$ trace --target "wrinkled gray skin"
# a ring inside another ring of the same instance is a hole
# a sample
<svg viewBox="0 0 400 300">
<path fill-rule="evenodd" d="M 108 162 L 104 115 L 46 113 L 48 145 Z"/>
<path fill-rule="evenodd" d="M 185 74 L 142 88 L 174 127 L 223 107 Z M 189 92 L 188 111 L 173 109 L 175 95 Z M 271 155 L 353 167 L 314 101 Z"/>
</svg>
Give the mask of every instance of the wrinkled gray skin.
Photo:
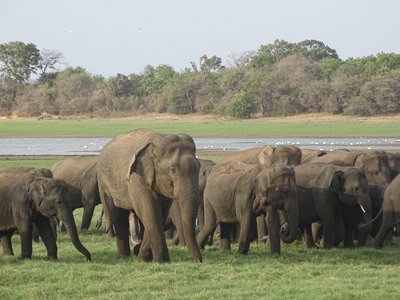
<svg viewBox="0 0 400 300">
<path fill-rule="evenodd" d="M 199 174 L 199 182 L 200 202 L 199 209 L 197 215 L 197 227 L 196 231 L 200 231 L 204 224 L 204 207 L 203 198 L 204 190 L 206 185 L 207 179 L 213 167 L 217 163 L 211 160 L 202 159 L 198 159 L 200 165 Z M 183 236 L 182 220 L 179 205 L 174 202 L 171 206 L 169 217 L 170 221 L 174 226 L 176 228 L 174 236 L 172 240 L 173 244 L 179 244 L 183 246 L 187 243 L 183 240 L 184 234 Z"/>
<path fill-rule="evenodd" d="M 293 145 L 281 145 L 274 147 L 267 145 L 263 147 L 257 147 L 251 148 L 229 156 L 225 160 L 230 160 L 239 161 L 250 164 L 272 166 L 295 166 L 300 164 L 302 160 L 303 155 L 302 150 L 297 147 Z M 257 225 L 257 231 L 258 241 L 262 243 L 266 242 L 268 233 L 265 216 L 264 214 L 256 217 Z"/>
<path fill-rule="evenodd" d="M 400 175 L 398 175 L 389 185 L 384 194 L 384 198 L 382 208 L 379 214 L 382 215 L 382 220 L 380 228 L 375 238 L 373 243 L 374 247 L 379 248 L 383 247 L 383 243 L 388 234 L 393 228 L 395 226 L 400 223 Z"/>
<path fill-rule="evenodd" d="M 179 205 L 182 215 L 182 225 L 186 243 L 193 260 L 201 262 L 201 254 L 195 239 L 195 228 L 196 216 L 200 201 L 199 197 L 198 184 L 199 165 L 195 153 L 195 145 L 193 139 L 187 135 L 166 135 L 143 129 L 138 129 L 128 133 L 117 136 L 104 147 L 98 159 L 98 180 L 100 196 L 104 211 L 115 231 L 118 253 L 120 257 L 130 257 L 129 238 L 129 223 L 128 219 L 129 211 L 133 211 L 137 215 L 144 227 L 144 233 L 137 260 L 143 261 L 166 262 L 170 261 L 169 253 L 164 235 L 164 225 L 172 201 L 176 201 Z"/>
<path fill-rule="evenodd" d="M 52 170 L 54 177 L 62 179 L 67 183 L 69 196 L 71 203 L 71 208 L 74 212 L 75 209 L 83 207 L 83 213 L 81 225 L 81 230 L 86 230 L 89 228 L 95 207 L 96 205 L 101 204 L 98 190 L 97 177 L 97 158 L 87 157 L 76 157 L 72 158 L 69 158 L 59 161 L 53 165 Z"/>
<path fill-rule="evenodd" d="M 372 204 L 372 216 L 374 217 L 381 208 L 383 199 L 384 192 L 391 181 L 391 172 L 387 154 L 382 151 L 371 151 L 373 150 L 363 151 L 335 150 L 336 151 L 329 152 L 322 156 L 314 158 L 312 162 L 328 164 L 333 164 L 339 166 L 353 166 L 358 167 L 364 170 L 370 189 L 370 196 Z M 368 235 L 366 232 L 361 232 L 358 236 L 358 245 L 365 245 Z"/>
<path fill-rule="evenodd" d="M 339 166 L 311 163 L 301 165 L 294 167 L 298 194 L 299 210 L 299 224 L 300 228 L 304 229 L 304 243 L 306 247 L 310 247 L 314 246 L 314 242 L 311 232 L 311 224 L 318 221 L 322 224 L 324 243 L 324 248 L 330 248 L 343 239 L 345 247 L 353 247 L 354 231 L 359 223 L 364 222 L 368 222 L 372 219 L 371 204 L 369 193 L 369 187 L 366 178 L 365 173 L 362 169 L 353 167 L 337 167 Z M 366 231 L 371 231 L 371 226 L 363 228 Z"/>
<path fill-rule="evenodd" d="M 218 222 L 221 230 L 221 249 L 230 249 L 229 223 L 240 223 L 240 229 L 238 241 L 240 254 L 247 254 L 250 243 L 250 230 L 256 216 L 267 211 L 271 249 L 271 253 L 280 253 L 280 237 L 285 242 L 289 243 L 295 240 L 297 236 L 298 220 L 298 211 L 296 187 L 294 173 L 292 167 L 272 167 L 253 165 L 231 160 L 227 160 L 216 164 L 209 175 L 204 193 L 204 203 L 205 221 L 203 229 L 199 233 L 196 240 L 202 249 L 206 239 L 214 230 Z M 284 209 L 287 213 L 289 226 L 281 229 L 279 219 L 276 209 Z"/>
<path fill-rule="evenodd" d="M 57 259 L 57 251 L 56 238 L 50 224 L 50 218 L 56 217 L 64 222 L 70 237 L 71 241 L 77 250 L 85 256 L 87 260 L 91 260 L 91 256 L 89 252 L 80 242 L 71 210 L 69 206 L 69 199 L 65 182 L 59 179 L 45 177 L 42 175 L 50 175 L 52 171 L 34 170 L 26 172 L 22 175 L 15 175 L 17 172 L 15 167 L 2 172 L 0 175 L 1 179 L 0 194 L 0 234 L 4 255 L 13 255 L 11 241 L 11 237 L 14 231 L 18 230 L 21 240 L 21 259 L 32 258 L 32 232 L 33 224 L 35 224 L 46 247 L 47 253 L 49 259 Z"/>
</svg>

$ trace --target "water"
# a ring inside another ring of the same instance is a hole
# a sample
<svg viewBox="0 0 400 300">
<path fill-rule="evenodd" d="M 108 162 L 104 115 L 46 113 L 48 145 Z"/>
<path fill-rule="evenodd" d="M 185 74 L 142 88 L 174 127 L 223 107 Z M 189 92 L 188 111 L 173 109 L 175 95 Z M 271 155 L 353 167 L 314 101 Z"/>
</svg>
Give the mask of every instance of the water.
<svg viewBox="0 0 400 300">
<path fill-rule="evenodd" d="M 358 138 L 195 138 L 196 148 L 201 149 L 232 151 L 243 150 L 253 147 L 268 145 L 276 146 L 279 145 L 295 145 L 300 148 L 317 149 L 328 151 L 345 148 L 350 149 L 357 149 L 364 150 L 368 149 L 379 150 L 400 150 L 400 138 L 372 138 L 360 137 Z M 0 155 L 98 155 L 103 147 L 111 138 L 0 138 Z"/>
</svg>

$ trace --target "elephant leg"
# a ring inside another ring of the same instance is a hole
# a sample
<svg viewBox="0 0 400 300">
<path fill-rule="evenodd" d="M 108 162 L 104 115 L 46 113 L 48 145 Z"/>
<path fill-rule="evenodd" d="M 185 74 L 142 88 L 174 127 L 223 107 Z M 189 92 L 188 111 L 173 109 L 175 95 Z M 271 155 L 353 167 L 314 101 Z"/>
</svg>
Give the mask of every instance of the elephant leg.
<svg viewBox="0 0 400 300">
<path fill-rule="evenodd" d="M 32 221 L 31 214 L 28 207 L 24 207 L 19 210 L 17 209 L 13 209 L 13 214 L 14 220 L 17 226 L 21 241 L 21 259 L 31 259 L 32 255 L 32 228 L 33 226 Z"/>
<path fill-rule="evenodd" d="M 265 217 L 266 216 L 262 215 L 256 218 L 257 226 L 258 243 L 266 243 L 267 239 L 267 229 Z"/>
<path fill-rule="evenodd" d="M 137 256 L 139 261 L 147 262 L 151 262 L 153 259 L 153 257 L 150 245 L 150 240 L 146 230 L 145 229 L 142 242 L 140 246 L 139 252 Z"/>
<path fill-rule="evenodd" d="M 344 247 L 349 248 L 355 247 L 354 246 L 354 228 L 350 227 L 346 227 L 345 229 L 344 246 Z"/>
<path fill-rule="evenodd" d="M 303 239 L 303 244 L 305 248 L 311 248 L 315 247 L 315 243 L 313 238 L 311 224 L 309 223 L 304 226 Z"/>
<path fill-rule="evenodd" d="M 220 222 L 219 224 L 220 226 L 220 249 L 226 251 L 231 249 L 230 243 L 231 225 L 231 224 L 224 223 Z"/>
<path fill-rule="evenodd" d="M 128 219 L 129 215 L 129 211 L 124 210 L 116 207 L 115 210 L 115 214 L 112 214 L 117 217 L 111 220 L 114 226 L 116 241 L 118 256 L 121 258 L 128 258 L 131 254 L 129 243 L 129 221 Z"/>
<path fill-rule="evenodd" d="M 8 232 L 0 236 L 1 244 L 2 244 L 3 254 L 6 256 L 12 256 L 14 255 L 11 241 L 12 233 L 13 232 L 8 233 Z"/>
<path fill-rule="evenodd" d="M 173 245 L 178 245 L 180 241 L 180 238 L 177 230 L 175 229 L 173 233 L 172 242 Z"/>
<path fill-rule="evenodd" d="M 267 218 L 268 236 L 270 245 L 271 253 L 274 254 L 280 254 L 281 250 L 280 237 L 280 219 L 278 211 L 275 209 L 273 209 L 269 211 L 268 210 L 266 220 Z"/>
<path fill-rule="evenodd" d="M 376 236 L 374 240 L 373 245 L 376 248 L 382 248 L 384 240 L 386 237 L 390 229 L 390 227 L 388 227 L 382 224 L 382 225 Z"/>
<path fill-rule="evenodd" d="M 81 225 L 81 230 L 88 230 L 90 226 L 91 220 L 92 219 L 95 207 L 95 203 L 93 203 L 89 202 L 86 206 L 83 207 L 83 213 Z"/>
<path fill-rule="evenodd" d="M 38 215 L 35 222 L 39 232 L 41 238 L 47 250 L 47 253 L 48 259 L 53 259 L 57 260 L 58 259 L 57 254 L 57 250 L 56 239 L 54 235 L 53 231 L 51 227 L 50 220 L 42 215 Z"/>
<path fill-rule="evenodd" d="M 33 224 L 32 234 L 32 238 L 33 242 L 38 243 L 40 242 L 39 233 L 37 228 L 35 224 Z"/>
<path fill-rule="evenodd" d="M 196 239 L 198 244 L 201 249 L 204 249 L 205 242 L 208 237 L 214 232 L 217 225 L 217 221 L 215 213 L 210 204 L 206 201 L 205 200 L 204 207 L 204 225 L 200 232 L 198 234 Z"/>
<path fill-rule="evenodd" d="M 164 224 L 168 213 L 169 205 L 157 205 L 156 201 L 153 200 L 148 203 L 149 207 L 144 207 L 143 209 L 146 213 L 144 218 L 142 218 L 144 229 L 144 236 L 142 244 L 139 251 L 138 258 L 139 261 L 149 261 L 150 256 L 154 262 L 169 262 L 170 260 L 169 254 L 164 234 Z"/>
<path fill-rule="evenodd" d="M 250 231 L 252 219 L 252 217 L 255 219 L 250 212 L 245 212 L 239 221 L 240 225 L 240 228 L 238 240 L 238 247 L 239 245 L 238 252 L 241 254 L 247 254 L 249 250 L 250 242 Z"/>
</svg>

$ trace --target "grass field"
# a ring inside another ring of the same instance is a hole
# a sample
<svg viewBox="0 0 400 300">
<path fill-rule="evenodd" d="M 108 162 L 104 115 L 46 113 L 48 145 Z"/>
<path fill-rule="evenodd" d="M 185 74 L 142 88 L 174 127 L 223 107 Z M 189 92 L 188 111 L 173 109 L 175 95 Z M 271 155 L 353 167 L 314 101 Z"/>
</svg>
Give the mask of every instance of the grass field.
<svg viewBox="0 0 400 300">
<path fill-rule="evenodd" d="M 65 234 L 60 233 L 58 239 L 59 261 L 47 261 L 45 248 L 42 243 L 34 244 L 32 260 L 19 261 L 20 247 L 19 235 L 14 235 L 13 242 L 15 257 L 5 257 L 0 254 L 0 299 L 219 299 L 398 299 L 400 294 L 399 276 L 400 272 L 400 238 L 395 238 L 395 244 L 377 250 L 370 247 L 353 249 L 340 248 L 329 250 L 317 249 L 305 250 L 299 242 L 283 246 L 281 256 L 270 255 L 268 246 L 253 243 L 247 256 L 236 254 L 237 246 L 233 245 L 232 252 L 222 252 L 218 250 L 218 238 L 213 246 L 207 247 L 203 252 L 203 264 L 193 263 L 186 248 L 169 244 L 171 264 L 138 263 L 134 257 L 127 260 L 117 259 L 115 242 L 103 234 L 104 228 L 99 231 L 93 228 L 100 211 L 97 206 L 90 231 L 80 233 L 81 241 L 92 253 L 92 262 L 85 262 L 83 255 L 76 251 Z M 154 121 L 141 119 L 107 120 L 54 120 L 47 121 L 25 120 L 0 120 L 0 136 L 111 136 L 138 127 L 145 127 L 164 132 L 186 132 L 196 136 L 265 136 L 269 135 L 290 136 L 398 136 L 400 131 L 400 119 L 338 120 L 326 118 L 315 120 L 301 119 L 271 120 L 225 121 L 201 118 L 197 120 L 154 118 Z M 0 169 L 18 165 L 48 168 L 61 157 L 22 157 L 5 156 L 0 159 Z M 226 153 L 221 152 L 201 151 L 198 156 L 219 161 Z M 74 212 L 79 226 L 83 210 L 79 209 Z"/>
<path fill-rule="evenodd" d="M 305 251 L 300 243 L 283 245 L 281 256 L 270 255 L 268 246 L 253 243 L 247 256 L 236 254 L 237 246 L 233 244 L 233 249 L 229 252 L 218 251 L 218 239 L 213 246 L 208 246 L 203 252 L 203 264 L 192 263 L 187 248 L 169 245 L 171 263 L 167 264 L 139 263 L 134 257 L 127 260 L 117 260 L 115 242 L 100 231 L 90 229 L 80 235 L 82 242 L 92 253 L 92 262 L 86 262 L 84 257 L 74 249 L 67 236 L 60 233 L 58 239 L 59 261 L 47 261 L 43 243 L 34 244 L 33 256 L 32 260 L 21 261 L 16 257 L 0 257 L 0 299 L 193 299 L 359 299 L 398 299 L 400 291 L 398 283 L 399 273 L 399 248 L 398 244 L 377 250 L 368 247 L 361 249 L 345 249 L 341 248 L 329 250 L 315 249 Z M 20 254 L 19 236 L 13 236 L 14 253 Z M 77 210 L 75 215 L 78 223 L 82 212 Z M 97 206 L 95 220 L 99 212 Z"/>
<path fill-rule="evenodd" d="M 340 136 L 344 137 L 359 136 L 395 137 L 400 135 L 400 116 L 368 118 L 318 115 L 314 116 L 301 116 L 285 118 L 265 118 L 246 120 L 231 120 L 210 116 L 183 116 L 161 115 L 147 115 L 120 119 L 93 119 L 87 118 L 81 119 L 39 120 L 33 119 L 0 119 L 0 137 L 49 137 L 72 136 L 109 137 L 138 128 L 147 128 L 164 133 L 187 133 L 195 137 L 257 137 L 292 136 L 323 137 Z"/>
</svg>

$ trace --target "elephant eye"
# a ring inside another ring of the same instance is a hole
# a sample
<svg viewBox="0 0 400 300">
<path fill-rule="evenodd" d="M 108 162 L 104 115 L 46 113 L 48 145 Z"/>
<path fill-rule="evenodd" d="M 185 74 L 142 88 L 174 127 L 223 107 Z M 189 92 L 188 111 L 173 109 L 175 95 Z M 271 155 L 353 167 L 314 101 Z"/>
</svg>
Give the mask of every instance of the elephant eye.
<svg viewBox="0 0 400 300">
<path fill-rule="evenodd" d="M 177 173 L 177 169 L 175 167 L 171 167 L 170 169 L 170 173 L 174 175 Z"/>
<path fill-rule="evenodd" d="M 380 175 L 379 174 L 379 173 L 376 169 L 374 172 L 373 170 L 373 175 L 376 176 Z"/>
</svg>

